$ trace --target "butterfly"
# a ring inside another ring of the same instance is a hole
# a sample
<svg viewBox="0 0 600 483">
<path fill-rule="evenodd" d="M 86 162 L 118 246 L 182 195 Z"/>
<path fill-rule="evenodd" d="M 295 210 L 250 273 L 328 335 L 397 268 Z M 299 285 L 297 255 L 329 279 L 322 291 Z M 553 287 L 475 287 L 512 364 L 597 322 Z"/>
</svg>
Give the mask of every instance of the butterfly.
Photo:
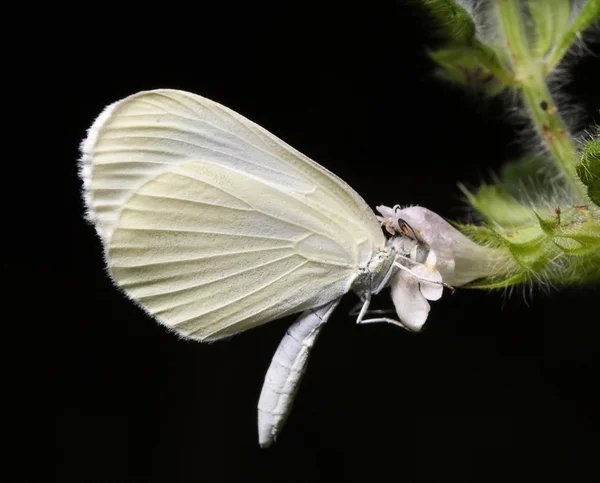
<svg viewBox="0 0 600 483">
<path fill-rule="evenodd" d="M 405 221 L 393 216 L 378 218 L 365 202 L 346 182 L 253 122 L 218 103 L 187 92 L 163 89 L 137 93 L 107 107 L 94 122 L 81 145 L 80 173 L 87 218 L 94 226 L 102 242 L 108 272 L 116 286 L 161 324 L 183 337 L 203 341 L 217 341 L 290 314 L 300 314 L 283 338 L 268 369 L 258 406 L 259 444 L 264 447 L 273 443 L 283 427 L 306 367 L 310 352 L 321 330 L 344 294 L 354 291 L 362 301 L 356 311 L 358 323 L 389 322 L 414 331 L 420 330 L 430 309 L 427 300 L 438 300 L 445 284 L 436 268 L 436 253 Z M 383 317 L 367 318 L 371 298 L 389 286 L 399 320 Z M 382 214 L 394 209 L 379 207 Z"/>
</svg>

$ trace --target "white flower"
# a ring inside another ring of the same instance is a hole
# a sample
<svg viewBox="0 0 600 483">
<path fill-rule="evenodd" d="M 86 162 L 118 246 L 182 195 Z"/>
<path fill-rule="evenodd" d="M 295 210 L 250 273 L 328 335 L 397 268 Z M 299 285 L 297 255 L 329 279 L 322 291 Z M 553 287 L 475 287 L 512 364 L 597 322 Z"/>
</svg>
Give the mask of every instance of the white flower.
<svg viewBox="0 0 600 483">
<path fill-rule="evenodd" d="M 439 272 L 443 281 L 451 286 L 459 286 L 482 277 L 488 276 L 496 271 L 499 263 L 506 263 L 505 257 L 499 254 L 497 249 L 480 246 L 468 238 L 434 212 L 422 207 L 416 206 L 407 207 L 402 209 L 398 206 L 391 208 L 384 206 L 378 206 L 377 210 L 382 216 L 376 218 L 383 223 L 388 222 L 399 233 L 401 229 L 398 220 L 404 220 L 426 242 L 437 257 L 437 261 L 432 264 Z M 427 301 L 420 301 L 412 303 L 427 304 Z M 425 295 L 421 286 L 421 292 Z M 430 300 L 436 299 L 426 297 Z"/>
<path fill-rule="evenodd" d="M 434 250 L 430 250 L 424 264 L 417 263 L 408 267 L 412 273 L 402 269 L 398 270 L 393 276 L 391 282 L 391 296 L 399 318 L 405 328 L 417 332 L 421 330 L 428 316 L 430 309 L 429 300 L 435 301 L 441 298 L 443 291 L 442 276 L 436 268 L 436 256 Z M 439 283 L 428 283 L 422 279 L 435 281 Z"/>
</svg>

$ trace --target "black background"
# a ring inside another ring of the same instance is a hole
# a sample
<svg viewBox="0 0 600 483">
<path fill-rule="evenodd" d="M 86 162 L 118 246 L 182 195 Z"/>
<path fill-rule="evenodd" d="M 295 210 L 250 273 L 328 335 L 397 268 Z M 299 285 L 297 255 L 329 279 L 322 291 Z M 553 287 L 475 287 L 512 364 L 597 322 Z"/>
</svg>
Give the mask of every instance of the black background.
<svg viewBox="0 0 600 483">
<path fill-rule="evenodd" d="M 416 336 L 388 325 L 357 326 L 347 313 L 356 301 L 349 294 L 321 334 L 289 421 L 275 447 L 262 451 L 257 443 L 256 406 L 265 371 L 290 319 L 276 322 L 212 345 L 180 341 L 143 314 L 112 287 L 104 272 L 100 245 L 92 227 L 83 222 L 77 174 L 78 144 L 95 117 L 108 104 L 140 90 L 164 87 L 184 89 L 221 102 L 261 125 L 348 181 L 371 205 L 418 204 L 458 220 L 470 216 L 455 184 L 460 180 L 473 187 L 536 140 L 520 137 L 501 100 L 480 99 L 436 80 L 424 47 L 436 45 L 429 23 L 416 7 L 401 2 L 357 4 L 281 3 L 286 5 L 225 3 L 209 7 L 198 1 L 192 9 L 172 4 L 109 9 L 101 3 L 37 13 L 42 29 L 31 28 L 37 51 L 28 60 L 40 112 L 29 120 L 40 136 L 22 149 L 22 161 L 34 183 L 23 189 L 18 177 L 6 187 L 19 193 L 19 237 L 8 241 L 24 256 L 6 256 L 4 264 L 21 316 L 5 318 L 27 334 L 5 339 L 6 350 L 18 352 L 9 369 L 17 410 L 6 417 L 18 429 L 7 438 L 16 456 L 17 481 L 76 481 L 271 482 L 336 481 L 467 482 L 594 481 L 598 473 L 598 352 L 600 337 L 597 288 L 537 291 L 528 296 L 460 290 L 434 303 L 426 331 Z M 564 88 L 583 106 L 582 120 L 589 122 L 600 105 L 598 59 L 586 58 L 572 70 L 573 81 Z"/>
</svg>

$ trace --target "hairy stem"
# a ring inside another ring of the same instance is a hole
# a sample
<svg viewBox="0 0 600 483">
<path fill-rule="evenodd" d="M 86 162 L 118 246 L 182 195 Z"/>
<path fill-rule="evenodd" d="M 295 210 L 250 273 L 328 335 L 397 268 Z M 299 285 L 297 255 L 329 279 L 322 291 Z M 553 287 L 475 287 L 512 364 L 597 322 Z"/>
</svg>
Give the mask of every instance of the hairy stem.
<svg viewBox="0 0 600 483">
<path fill-rule="evenodd" d="M 584 191 L 576 172 L 577 153 L 572 139 L 561 117 L 541 73 L 523 80 L 520 84 L 525 105 L 537 131 L 560 171 L 565 174 L 564 181 L 579 198 L 584 197 Z"/>
<path fill-rule="evenodd" d="M 567 186 L 576 200 L 585 199 L 585 189 L 577 177 L 576 168 L 577 153 L 572 139 L 550 93 L 545 79 L 543 63 L 531 56 L 527 38 L 522 21 L 522 17 L 517 0 L 498 0 L 497 5 L 497 13 L 511 57 L 512 66 L 515 76 L 515 84 L 521 93 L 528 113 L 540 138 L 551 155 Z"/>
<path fill-rule="evenodd" d="M 503 30 L 507 46 L 511 54 L 510 58 L 517 81 L 520 80 L 519 77 L 527 73 L 530 69 L 531 60 L 528 42 L 523 27 L 520 8 L 518 0 L 500 0 L 496 1 L 498 17 Z"/>
<path fill-rule="evenodd" d="M 514 85 L 514 77 L 511 72 L 504 67 L 497 55 L 490 47 L 476 39 L 473 39 L 470 44 L 474 50 L 479 61 L 483 65 L 506 87 L 510 87 Z"/>
</svg>

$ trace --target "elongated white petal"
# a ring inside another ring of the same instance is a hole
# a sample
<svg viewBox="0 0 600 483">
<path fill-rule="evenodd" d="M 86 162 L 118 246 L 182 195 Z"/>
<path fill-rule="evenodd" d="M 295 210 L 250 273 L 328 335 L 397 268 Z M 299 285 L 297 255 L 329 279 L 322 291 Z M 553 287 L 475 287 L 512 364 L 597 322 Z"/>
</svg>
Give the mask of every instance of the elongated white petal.
<svg viewBox="0 0 600 483">
<path fill-rule="evenodd" d="M 425 267 L 428 271 L 432 271 L 432 272 L 436 270 L 437 261 L 437 257 L 435 252 L 434 249 L 430 249 L 426 259 L 425 262 Z"/>
<path fill-rule="evenodd" d="M 393 277 L 391 283 L 391 296 L 399 318 L 403 325 L 408 329 L 416 332 L 420 331 L 426 320 L 430 310 L 430 305 L 422 294 L 419 285 L 419 281 L 415 276 L 403 271 L 398 271 Z"/>
<path fill-rule="evenodd" d="M 399 232 L 399 228 L 397 222 L 397 217 L 395 212 L 394 209 L 386 206 L 381 205 L 376 208 L 377 210 L 381 215 L 381 217 L 377 217 L 380 222 L 384 221 L 385 219 L 389 219 L 395 221 L 394 225 L 397 231 L 398 230 Z"/>
<path fill-rule="evenodd" d="M 420 290 L 423 296 L 427 299 L 433 301 L 437 300 L 441 298 L 443 294 L 443 286 L 440 284 L 431 283 L 423 281 L 420 281 L 419 284 Z M 431 271 L 425 270 L 417 272 L 425 278 L 432 281 L 442 282 L 442 276 L 437 270 Z"/>
<path fill-rule="evenodd" d="M 418 273 L 425 279 L 439 282 L 441 283 L 431 283 L 423 281 L 420 281 L 420 288 L 421 292 L 426 299 L 434 301 L 440 299 L 443 293 L 443 286 L 441 285 L 442 277 L 436 267 L 437 259 L 434 249 L 430 249 L 424 265 L 418 267 L 419 269 Z"/>
</svg>

